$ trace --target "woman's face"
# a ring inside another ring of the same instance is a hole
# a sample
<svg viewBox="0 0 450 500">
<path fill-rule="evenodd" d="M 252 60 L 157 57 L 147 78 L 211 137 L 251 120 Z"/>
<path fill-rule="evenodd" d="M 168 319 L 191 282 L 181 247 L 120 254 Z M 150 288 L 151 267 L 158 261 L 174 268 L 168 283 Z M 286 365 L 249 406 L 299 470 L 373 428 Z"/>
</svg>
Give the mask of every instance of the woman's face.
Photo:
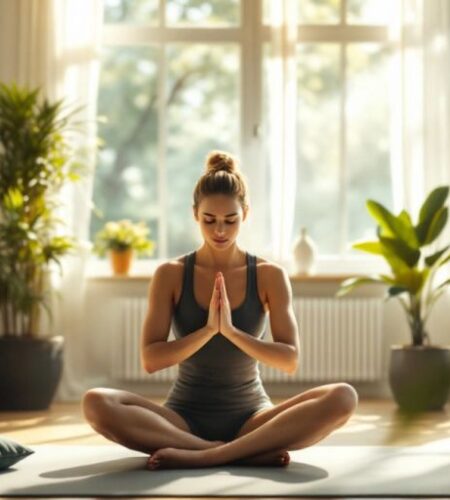
<svg viewBox="0 0 450 500">
<path fill-rule="evenodd" d="M 240 229 L 241 223 L 246 219 L 246 214 L 243 210 L 241 205 L 237 199 L 230 196 L 218 194 L 204 197 L 199 204 L 197 213 L 194 211 L 195 218 L 199 224 L 203 238 L 211 246 L 217 249 L 222 249 L 227 248 L 235 242 Z"/>
</svg>

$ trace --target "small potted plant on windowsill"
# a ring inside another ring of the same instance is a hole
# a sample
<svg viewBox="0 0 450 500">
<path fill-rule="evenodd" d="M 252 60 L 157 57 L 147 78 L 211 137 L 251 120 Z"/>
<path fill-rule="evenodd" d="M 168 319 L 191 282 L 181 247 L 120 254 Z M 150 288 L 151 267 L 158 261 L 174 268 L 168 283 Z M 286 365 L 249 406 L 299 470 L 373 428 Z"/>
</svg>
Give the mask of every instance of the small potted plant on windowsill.
<svg viewBox="0 0 450 500">
<path fill-rule="evenodd" d="M 370 214 L 378 223 L 377 229 L 378 241 L 366 241 L 353 243 L 353 248 L 382 256 L 390 266 L 391 274 L 380 274 L 372 276 L 351 278 L 342 282 L 336 295 L 340 298 L 361 284 L 382 283 L 388 286 L 386 300 L 395 297 L 404 309 L 412 337 L 412 345 L 391 346 L 391 353 L 389 371 L 389 383 L 396 402 L 403 411 L 410 412 L 442 409 L 448 399 L 450 387 L 450 347 L 432 345 L 425 327 L 431 311 L 438 298 L 443 294 L 450 283 L 450 279 L 443 279 L 439 285 L 434 286 L 433 282 L 436 272 L 450 261 L 450 244 L 430 255 L 424 256 L 423 248 L 431 244 L 439 236 L 446 225 L 448 216 L 448 208 L 444 206 L 449 192 L 449 186 L 441 186 L 433 190 L 428 196 L 421 207 L 417 224 L 413 224 L 410 214 L 403 209 L 397 217 L 379 203 L 368 199 L 366 205 Z"/>
<path fill-rule="evenodd" d="M 62 375 L 64 336 L 60 335 L 51 336 L 40 330 L 40 319 L 43 307 L 52 319 L 48 301 L 52 288 L 50 276 L 56 264 L 60 265 L 60 258 L 79 246 L 74 238 L 60 233 L 57 227 L 64 223 L 56 214 L 56 208 L 61 204 L 56 197 L 66 183 L 81 179 L 85 164 L 79 161 L 79 156 L 68 136 L 76 130 L 71 118 L 77 110 L 67 113 L 63 108 L 63 101 L 51 102 L 41 98 L 39 88 L 33 90 L 0 84 L 0 344 L 0 410 L 38 410 L 47 409 L 53 398 Z"/>
<path fill-rule="evenodd" d="M 147 237 L 150 233 L 148 226 L 142 221 L 137 223 L 133 223 L 128 219 L 124 219 L 117 221 L 111 221 L 106 223 L 101 230 L 96 233 L 93 252 L 102 257 L 108 254 L 109 256 L 114 275 L 127 275 L 130 269 L 134 254 L 141 255 L 152 255 L 155 247 L 155 242 Z"/>
</svg>

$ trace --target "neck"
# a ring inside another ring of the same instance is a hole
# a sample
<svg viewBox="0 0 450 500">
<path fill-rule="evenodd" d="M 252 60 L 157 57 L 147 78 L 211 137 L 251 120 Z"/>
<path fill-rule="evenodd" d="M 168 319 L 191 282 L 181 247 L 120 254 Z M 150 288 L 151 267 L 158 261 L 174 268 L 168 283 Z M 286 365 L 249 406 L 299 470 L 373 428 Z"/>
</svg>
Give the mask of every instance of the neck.
<svg viewBox="0 0 450 500">
<path fill-rule="evenodd" d="M 228 249 L 218 252 L 211 247 L 205 244 L 196 251 L 196 263 L 215 270 L 216 271 L 225 271 L 243 264 L 242 263 L 245 258 L 245 252 L 239 248 L 235 243 Z"/>
</svg>

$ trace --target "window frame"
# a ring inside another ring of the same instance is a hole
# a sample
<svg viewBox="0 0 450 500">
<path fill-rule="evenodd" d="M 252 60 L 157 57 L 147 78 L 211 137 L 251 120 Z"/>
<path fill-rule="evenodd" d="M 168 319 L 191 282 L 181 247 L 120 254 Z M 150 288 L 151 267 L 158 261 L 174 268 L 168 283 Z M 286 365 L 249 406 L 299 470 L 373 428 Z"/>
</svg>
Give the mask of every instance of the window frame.
<svg viewBox="0 0 450 500">
<path fill-rule="evenodd" d="M 171 43 L 237 43 L 240 47 L 240 138 L 240 158 L 247 178 L 252 188 L 252 201 L 261 203 L 266 189 L 264 176 L 259 175 L 257 165 L 261 164 L 264 147 L 262 133 L 263 44 L 270 42 L 270 27 L 263 24 L 263 0 L 240 0 L 240 25 L 227 27 L 165 27 L 165 12 L 166 0 L 159 0 L 159 26 L 114 23 L 103 24 L 101 47 L 152 45 L 159 45 L 160 69 L 158 76 L 158 87 L 162 97 L 159 101 L 158 150 L 158 204 L 161 208 L 158 223 L 158 255 L 151 259 L 140 259 L 135 262 L 139 273 L 153 266 L 155 262 L 167 259 L 168 226 L 165 215 L 167 206 L 167 186 L 165 173 L 166 115 L 163 108 L 166 75 L 165 46 Z M 345 151 L 346 139 L 346 119 L 344 111 L 346 104 L 346 70 L 345 57 L 347 43 L 377 43 L 390 46 L 395 50 L 400 47 L 399 36 L 387 25 L 346 25 L 346 14 L 347 0 L 341 0 L 341 18 L 338 24 L 299 24 L 297 32 L 297 43 L 332 43 L 340 45 L 340 77 L 344 83 L 340 101 L 339 173 L 340 233 L 340 253 L 330 255 L 322 254 L 318 256 L 317 271 L 327 273 L 327 269 L 342 272 L 355 271 L 355 266 L 360 269 L 386 269 L 379 262 L 380 258 L 373 256 L 350 256 L 345 253 L 347 226 L 346 214 L 347 202 L 346 181 L 347 177 Z M 92 268 L 100 268 L 100 258 Z"/>
</svg>

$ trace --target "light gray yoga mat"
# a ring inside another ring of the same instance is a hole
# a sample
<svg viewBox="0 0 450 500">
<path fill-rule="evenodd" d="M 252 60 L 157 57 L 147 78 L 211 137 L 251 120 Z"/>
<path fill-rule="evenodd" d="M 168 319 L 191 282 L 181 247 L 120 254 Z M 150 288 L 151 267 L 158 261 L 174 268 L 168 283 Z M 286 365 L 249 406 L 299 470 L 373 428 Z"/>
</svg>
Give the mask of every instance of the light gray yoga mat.
<svg viewBox="0 0 450 500">
<path fill-rule="evenodd" d="M 195 469 L 149 471 L 145 469 L 147 455 L 116 445 L 92 446 L 73 446 L 41 445 L 29 446 L 36 452 L 7 470 L 0 473 L 0 496 L 34 496 L 264 496 L 313 496 L 317 495 L 346 496 L 450 496 L 450 440 L 446 439 L 422 446 L 385 447 L 381 446 L 327 446 L 317 445 L 291 453 L 291 463 L 285 468 L 269 467 L 232 466 L 228 465 Z"/>
</svg>

